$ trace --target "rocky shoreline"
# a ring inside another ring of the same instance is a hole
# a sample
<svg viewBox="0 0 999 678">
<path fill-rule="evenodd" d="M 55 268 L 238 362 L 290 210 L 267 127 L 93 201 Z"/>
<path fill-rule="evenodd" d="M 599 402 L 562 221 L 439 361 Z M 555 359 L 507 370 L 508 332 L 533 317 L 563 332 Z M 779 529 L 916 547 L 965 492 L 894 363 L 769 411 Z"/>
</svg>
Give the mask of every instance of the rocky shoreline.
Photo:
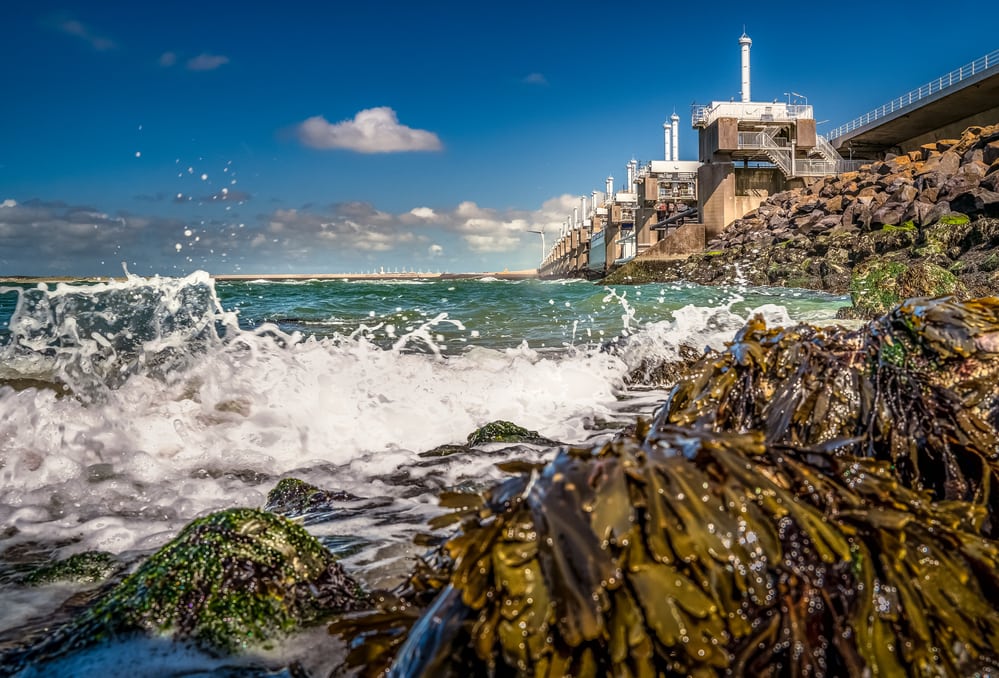
<svg viewBox="0 0 999 678">
<path fill-rule="evenodd" d="M 939 140 L 917 150 L 866 165 L 857 171 L 821 179 L 804 188 L 776 193 L 758 208 L 733 223 L 701 253 L 682 260 L 665 260 L 653 249 L 612 273 L 603 282 L 611 284 L 661 282 L 684 280 L 704 284 L 746 283 L 756 285 L 797 287 L 853 296 L 853 317 L 874 318 L 908 297 L 950 294 L 965 298 L 995 294 L 999 288 L 999 125 L 967 128 L 960 139 Z"/>
</svg>

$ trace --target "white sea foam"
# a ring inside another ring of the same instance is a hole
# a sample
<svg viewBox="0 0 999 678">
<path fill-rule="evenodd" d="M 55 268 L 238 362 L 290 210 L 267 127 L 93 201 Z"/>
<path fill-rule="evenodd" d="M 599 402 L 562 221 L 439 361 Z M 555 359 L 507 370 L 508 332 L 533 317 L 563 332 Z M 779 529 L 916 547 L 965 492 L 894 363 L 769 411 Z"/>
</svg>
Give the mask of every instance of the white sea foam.
<svg viewBox="0 0 999 678">
<path fill-rule="evenodd" d="M 85 288 L 62 286 L 36 293 L 34 313 L 23 294 L 10 329 L 13 339 L 0 349 L 15 365 L 45 364 L 46 375 L 69 383 L 75 394 L 60 397 L 54 389 L 0 390 L 0 523 L 17 532 L 2 547 L 33 541 L 58 545 L 58 556 L 96 548 L 129 557 L 155 550 L 196 516 L 226 507 L 261 506 L 279 476 L 293 475 L 326 488 L 349 491 L 366 501 L 377 497 L 383 508 L 346 514 L 342 519 L 309 526 L 320 537 L 360 536 L 368 545 L 346 563 L 374 584 L 407 569 L 404 560 L 413 554 L 412 534 L 436 513 L 435 490 L 464 485 L 480 486 L 502 476 L 493 464 L 512 454 L 540 460 L 549 451 L 532 448 L 428 460 L 418 454 L 445 443 L 461 443 L 475 428 L 494 420 L 509 420 L 557 441 L 578 443 L 593 439 L 595 422 L 628 420 L 620 401 L 627 373 L 647 359 L 675 359 L 680 345 L 721 347 L 747 319 L 731 309 L 742 297 L 723 298 L 713 307 L 686 306 L 652 323 L 637 317 L 632 304 L 638 292 L 605 292 L 604 304 L 622 309 L 622 328 L 630 334 L 617 350 L 580 349 L 536 350 L 524 345 L 501 350 L 472 345 L 446 358 L 434 351 L 442 323 L 463 327 L 461 319 L 409 308 L 424 319 L 392 331 L 395 346 L 375 345 L 366 330 L 321 339 L 286 333 L 274 325 L 237 330 L 234 315 L 221 310 L 207 273 L 181 280 L 136 278 Z M 25 602 L 0 614 L 0 629 L 15 627 L 24 620 Z M 767 305 L 758 309 L 774 325 L 791 321 L 783 307 Z M 662 394 L 651 392 L 639 402 L 648 414 Z M 50 603 L 42 592 L 34 602 L 41 611 Z"/>
</svg>

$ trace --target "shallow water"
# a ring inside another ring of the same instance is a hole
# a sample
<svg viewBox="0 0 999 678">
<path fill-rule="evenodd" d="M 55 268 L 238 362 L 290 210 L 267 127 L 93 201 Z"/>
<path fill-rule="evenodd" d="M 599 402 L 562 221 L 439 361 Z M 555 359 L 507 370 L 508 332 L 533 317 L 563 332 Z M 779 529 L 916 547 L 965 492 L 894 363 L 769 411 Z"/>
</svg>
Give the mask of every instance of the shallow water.
<svg viewBox="0 0 999 678">
<path fill-rule="evenodd" d="M 360 497 L 331 512 L 303 517 L 308 530 L 341 555 L 348 570 L 370 587 L 393 585 L 420 551 L 411 541 L 438 512 L 436 493 L 446 488 L 480 488 L 501 477 L 495 463 L 513 458 L 546 460 L 555 450 L 543 447 L 490 445 L 473 455 L 427 459 L 419 454 L 444 443 L 462 443 L 470 432 L 491 420 L 506 419 L 564 443 L 598 443 L 641 415 L 649 416 L 665 394 L 625 379 L 639 364 L 675 358 L 680 345 L 721 347 L 754 311 L 773 324 L 829 321 L 847 299 L 798 290 L 703 287 L 683 284 L 606 288 L 583 282 L 426 281 L 376 282 L 319 281 L 215 283 L 203 272 L 181 279 L 140 279 L 94 285 L 0 287 L 0 464 L 0 641 L 8 645 L 80 588 L 63 584 L 27 589 L 16 580 L 36 564 L 91 549 L 105 550 L 132 564 L 168 541 L 192 518 L 226 507 L 260 506 L 279 478 L 290 476 Z M 161 649 L 174 673 L 184 672 L 192 660 L 188 651 Z"/>
</svg>

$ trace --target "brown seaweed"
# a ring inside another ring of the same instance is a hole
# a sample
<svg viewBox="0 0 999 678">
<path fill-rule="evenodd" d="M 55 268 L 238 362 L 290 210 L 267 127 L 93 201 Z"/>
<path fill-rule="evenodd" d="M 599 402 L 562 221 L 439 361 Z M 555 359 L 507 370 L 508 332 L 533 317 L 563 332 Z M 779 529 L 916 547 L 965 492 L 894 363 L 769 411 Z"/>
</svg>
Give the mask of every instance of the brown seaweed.
<svg viewBox="0 0 999 678">
<path fill-rule="evenodd" d="M 999 301 L 912 300 L 860 331 L 798 327 L 771 331 L 753 319 L 724 353 L 706 357 L 679 383 L 659 416 L 597 449 L 567 448 L 547 465 L 509 469 L 515 476 L 481 495 L 449 494 L 444 501 L 453 510 L 434 524 L 458 523 L 461 529 L 432 554 L 389 606 L 345 617 L 331 630 L 354 638 L 348 664 L 393 675 L 708 676 L 970 675 L 999 668 L 999 573 L 999 543 L 993 537 L 991 485 L 996 472 L 996 361 L 999 344 Z"/>
<path fill-rule="evenodd" d="M 768 329 L 759 317 L 751 320 L 724 352 L 706 357 L 677 385 L 654 426 L 681 425 L 720 431 L 763 431 L 768 442 L 807 447 L 850 438 L 842 452 L 891 462 L 898 477 L 907 487 L 929 490 L 935 499 L 957 499 L 984 503 L 990 508 L 985 527 L 988 536 L 998 537 L 999 496 L 988 491 L 999 479 L 999 298 L 986 298 L 963 302 L 948 297 L 935 299 L 910 299 L 885 316 L 859 330 L 821 329 L 808 326 Z"/>
</svg>

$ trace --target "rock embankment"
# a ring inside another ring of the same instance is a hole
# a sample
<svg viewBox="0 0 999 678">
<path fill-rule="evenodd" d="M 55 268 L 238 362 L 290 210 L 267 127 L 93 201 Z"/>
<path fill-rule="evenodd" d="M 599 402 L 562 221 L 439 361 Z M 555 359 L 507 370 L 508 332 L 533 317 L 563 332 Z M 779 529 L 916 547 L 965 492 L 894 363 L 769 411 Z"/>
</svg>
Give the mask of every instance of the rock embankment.
<svg viewBox="0 0 999 678">
<path fill-rule="evenodd" d="M 940 140 L 917 150 L 863 166 L 860 170 L 820 179 L 806 187 L 774 194 L 757 209 L 738 220 L 707 246 L 706 252 L 678 262 L 637 259 L 615 273 L 612 282 L 684 279 L 705 284 L 721 284 L 738 281 L 761 285 L 798 287 L 852 294 L 857 315 L 873 317 L 907 296 L 953 293 L 970 296 L 994 295 L 999 289 L 999 125 L 967 128 L 960 139 Z"/>
</svg>

